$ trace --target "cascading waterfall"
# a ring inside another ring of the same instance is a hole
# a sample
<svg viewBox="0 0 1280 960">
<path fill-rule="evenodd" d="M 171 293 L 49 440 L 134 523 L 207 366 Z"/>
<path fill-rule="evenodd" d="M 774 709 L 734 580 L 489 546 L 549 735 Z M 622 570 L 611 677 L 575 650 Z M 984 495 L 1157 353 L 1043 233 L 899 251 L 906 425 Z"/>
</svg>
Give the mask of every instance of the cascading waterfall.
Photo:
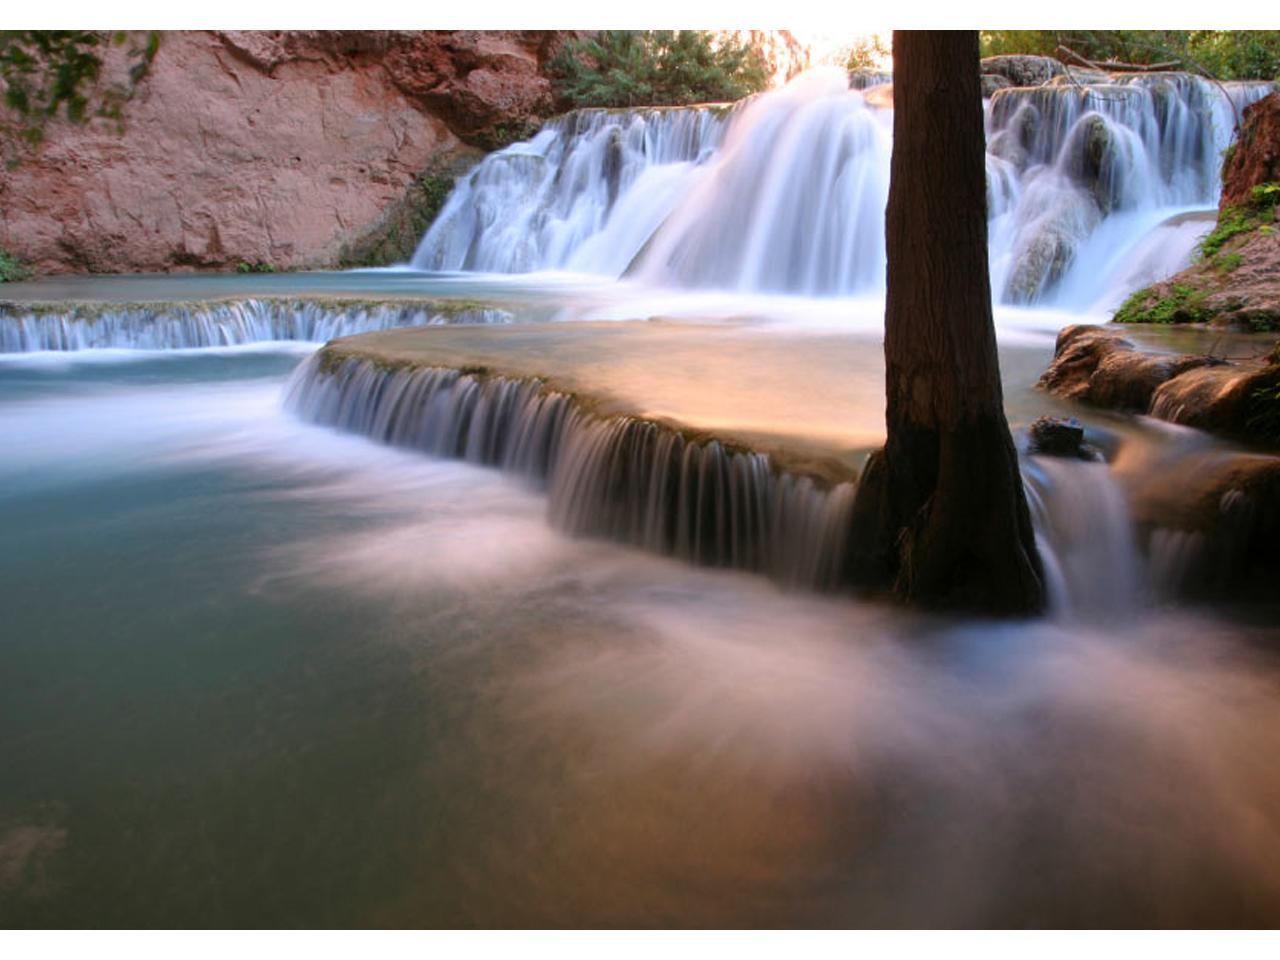
<svg viewBox="0 0 1280 960">
<path fill-rule="evenodd" d="M 889 112 L 869 107 L 860 94 L 851 93 L 841 71 L 818 71 L 792 82 L 779 93 L 763 97 L 747 106 L 731 126 L 705 177 L 655 234 L 632 272 L 640 280 L 666 285 L 817 295 L 848 293 L 877 288 L 884 276 L 883 213 L 887 199 L 891 133 Z"/>
<path fill-rule="evenodd" d="M 801 76 L 783 89 L 748 100 L 728 113 L 705 108 L 573 113 L 550 123 L 532 140 L 493 154 L 458 186 L 412 260 L 417 268 L 514 272 L 569 269 L 680 287 L 821 295 L 875 293 L 884 284 L 883 213 L 887 192 L 892 114 L 851 88 L 844 71 L 818 69 Z M 993 289 L 1007 302 L 1092 306 L 1098 295 L 1098 278 L 1120 271 L 1130 249 L 1169 216 L 1216 205 L 1220 153 L 1229 144 L 1238 110 L 1273 89 L 1266 83 L 1215 84 L 1190 75 L 1172 73 L 998 90 L 987 104 L 989 202 Z"/>
<path fill-rule="evenodd" d="M 1169 73 L 1110 77 L 1104 82 L 1059 82 L 1036 88 L 1007 88 L 994 92 L 987 112 L 989 181 L 999 184 L 991 205 L 993 287 L 1006 302 L 1027 303 L 1050 298 L 1065 304 L 1089 306 L 1098 293 L 1100 280 L 1121 267 L 1129 249 L 1162 221 L 1191 207 L 1216 207 L 1222 151 L 1229 145 L 1239 110 L 1273 89 L 1268 83 L 1236 83 L 1220 86 L 1193 75 Z M 1056 288 L 1073 297 L 1050 297 Z"/>
<path fill-rule="evenodd" d="M 734 449 L 714 439 L 691 438 L 674 428 L 638 417 L 598 417 L 572 398 L 536 380 L 464 373 L 446 368 L 388 367 L 375 361 L 320 352 L 298 367 L 287 388 L 285 406 L 305 420 L 429 454 L 494 467 L 524 478 L 547 492 L 551 525 L 570 534 L 606 538 L 695 563 L 763 573 L 780 582 L 825 591 L 845 586 L 846 537 L 855 490 L 853 481 L 826 486 L 776 468 L 763 453 Z M 1135 612 L 1140 597 L 1141 567 L 1126 499 L 1106 465 L 1035 456 L 1022 464 L 1053 610 L 1074 619 L 1113 618 Z"/>
<path fill-rule="evenodd" d="M 179 349 L 228 346 L 269 341 L 323 342 L 337 337 L 407 326 L 471 323 L 508 323 L 513 317 L 505 311 L 478 306 L 455 307 L 445 303 L 387 301 L 361 304 L 327 300 L 252 299 L 196 303 L 102 304 L 55 311 L 16 304 L 0 307 L 0 353 L 83 350 L 96 348 Z"/>
<path fill-rule="evenodd" d="M 285 406 L 306 420 L 367 436 L 377 441 L 498 468 L 523 477 L 547 489 L 551 523 L 568 533 L 608 538 L 700 564 L 762 572 L 782 582 L 824 590 L 840 582 L 853 485 L 847 482 L 824 489 L 809 478 L 776 471 L 765 454 L 733 449 L 715 440 L 690 439 L 674 428 L 632 417 L 598 418 L 569 397 L 536 380 L 484 377 L 438 368 L 389 368 L 358 358 L 334 358 L 322 350 L 297 369 L 286 392 Z"/>
<path fill-rule="evenodd" d="M 700 175 L 700 167 L 721 140 L 729 107 L 699 107 L 685 109 L 581 110 L 549 122 L 531 141 L 516 144 L 493 154 L 457 186 L 414 254 L 413 265 L 421 269 L 512 272 L 558 269 L 619 275 Z"/>
</svg>

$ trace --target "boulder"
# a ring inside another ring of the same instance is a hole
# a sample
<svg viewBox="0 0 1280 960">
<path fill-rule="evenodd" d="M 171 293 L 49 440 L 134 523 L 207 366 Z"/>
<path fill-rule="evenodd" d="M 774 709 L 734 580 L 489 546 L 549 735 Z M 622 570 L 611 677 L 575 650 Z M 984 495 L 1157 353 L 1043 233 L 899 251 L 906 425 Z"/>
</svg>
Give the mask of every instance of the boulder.
<svg viewBox="0 0 1280 960">
<path fill-rule="evenodd" d="M 1033 454 L 1096 461 L 1103 459 L 1101 454 L 1096 448 L 1084 443 L 1084 428 L 1077 419 L 1042 416 L 1033 421 L 1029 429 L 1028 453 Z"/>
<path fill-rule="evenodd" d="M 1210 356 L 1157 354 L 1140 351 L 1115 333 L 1093 325 L 1072 325 L 1059 333 L 1054 359 L 1040 379 L 1039 386 L 1055 395 L 1111 409 L 1149 414 L 1160 419 L 1266 447 L 1280 447 L 1280 364 L 1269 358 L 1234 363 Z"/>
<path fill-rule="evenodd" d="M 1216 362 L 1212 358 L 1187 355 L 1175 356 L 1138 351 L 1131 342 L 1110 331 L 1091 325 L 1072 325 L 1059 333 L 1053 361 L 1040 379 L 1039 386 L 1061 397 L 1112 409 L 1143 413 L 1150 412 L 1154 393 L 1165 383 L 1189 370 Z"/>
</svg>

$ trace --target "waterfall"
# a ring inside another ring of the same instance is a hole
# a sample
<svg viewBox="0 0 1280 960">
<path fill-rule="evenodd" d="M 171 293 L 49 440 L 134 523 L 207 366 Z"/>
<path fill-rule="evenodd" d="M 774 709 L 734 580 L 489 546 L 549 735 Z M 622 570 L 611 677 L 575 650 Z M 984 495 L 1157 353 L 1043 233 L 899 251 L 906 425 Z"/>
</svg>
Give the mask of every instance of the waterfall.
<svg viewBox="0 0 1280 960">
<path fill-rule="evenodd" d="M 581 110 L 551 121 L 530 141 L 510 146 L 489 156 L 472 174 L 459 183 L 417 249 L 412 262 L 418 269 L 465 270 L 508 273 L 560 269 L 619 275 L 700 174 L 700 166 L 710 156 L 724 132 L 727 108 L 702 107 L 685 109 Z"/>
<path fill-rule="evenodd" d="M 326 300 L 247 299 L 209 302 L 138 304 L 95 304 L 69 308 L 61 304 L 57 309 L 17 303 L 0 305 L 0 353 L 43 351 L 71 351 L 98 348 L 125 348 L 158 350 L 229 346 L 270 341 L 324 342 L 336 337 L 407 326 L 453 323 L 507 323 L 513 318 L 508 312 L 472 304 L 385 301 L 366 303 Z"/>
<path fill-rule="evenodd" d="M 1035 455 L 1023 461 L 1024 478 L 1038 546 L 1042 560 L 1051 610 L 1061 615 L 1084 620 L 1112 620 L 1133 613 L 1141 599 L 1142 568 L 1134 532 L 1134 525 L 1126 497 L 1107 464 Z"/>
<path fill-rule="evenodd" d="M 874 293 L 884 285 L 883 211 L 887 195 L 892 113 L 851 86 L 843 70 L 810 70 L 780 90 L 752 98 L 727 111 L 708 108 L 575 112 L 547 124 L 531 141 L 494 153 L 457 187 L 412 260 L 421 269 L 525 272 L 559 269 L 629 277 L 664 286 L 823 295 Z M 1115 273 L 1142 238 L 1173 214 L 1216 205 L 1221 151 L 1229 144 L 1238 110 L 1273 89 L 1268 83 L 1215 84 L 1197 77 L 1173 73 L 997 90 L 986 106 L 992 287 L 1005 302 L 1092 306 L 1099 271 Z"/>
<path fill-rule="evenodd" d="M 734 448 L 716 440 L 690 437 L 678 429 L 640 418 L 596 416 L 568 395 L 548 388 L 541 381 L 477 375 L 439 368 L 388 368 L 363 359 L 337 358 L 322 350 L 299 367 L 286 390 L 286 407 L 308 421 L 364 435 L 377 441 L 503 469 L 546 490 L 551 523 L 569 534 L 607 538 L 696 563 L 764 573 L 783 583 L 829 590 L 840 583 L 854 484 L 843 483 L 824 488 L 809 478 L 777 471 L 766 455 Z"/>
</svg>

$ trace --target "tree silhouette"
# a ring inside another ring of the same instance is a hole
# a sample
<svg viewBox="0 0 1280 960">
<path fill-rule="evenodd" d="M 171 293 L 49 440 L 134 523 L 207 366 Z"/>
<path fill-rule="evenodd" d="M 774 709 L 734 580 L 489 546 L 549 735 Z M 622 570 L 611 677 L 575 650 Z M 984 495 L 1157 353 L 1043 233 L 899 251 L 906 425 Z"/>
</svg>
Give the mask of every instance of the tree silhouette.
<svg viewBox="0 0 1280 960">
<path fill-rule="evenodd" d="M 852 576 L 862 588 L 893 591 L 902 600 L 920 606 L 1004 614 L 1029 614 L 1043 607 L 1041 569 L 1017 460 L 1004 412 L 992 313 L 988 267 L 984 132 L 977 32 L 897 31 L 893 38 L 895 116 L 890 191 L 886 216 L 887 282 L 885 329 L 887 442 L 868 462 L 856 497 L 850 543 Z"/>
</svg>

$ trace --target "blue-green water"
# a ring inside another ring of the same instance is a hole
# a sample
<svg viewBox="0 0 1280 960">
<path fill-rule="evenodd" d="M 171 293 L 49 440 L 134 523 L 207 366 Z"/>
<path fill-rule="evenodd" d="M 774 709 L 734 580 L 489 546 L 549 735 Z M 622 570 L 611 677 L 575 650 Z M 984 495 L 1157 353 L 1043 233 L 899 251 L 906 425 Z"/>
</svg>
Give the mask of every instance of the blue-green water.
<svg viewBox="0 0 1280 960">
<path fill-rule="evenodd" d="M 283 383 L 308 346 L 169 353 L 110 352 L 6 358 L 0 372 L 0 870 L 0 925 L 59 926 L 1272 925 L 1280 907 L 1280 689 L 1275 628 L 1216 611 L 1139 604 L 1122 617 L 996 625 L 929 620 L 850 600 L 786 592 L 757 577 L 696 569 L 607 543 L 567 539 L 546 524 L 543 496 L 496 472 L 414 456 L 300 423 L 279 407 Z"/>
</svg>

